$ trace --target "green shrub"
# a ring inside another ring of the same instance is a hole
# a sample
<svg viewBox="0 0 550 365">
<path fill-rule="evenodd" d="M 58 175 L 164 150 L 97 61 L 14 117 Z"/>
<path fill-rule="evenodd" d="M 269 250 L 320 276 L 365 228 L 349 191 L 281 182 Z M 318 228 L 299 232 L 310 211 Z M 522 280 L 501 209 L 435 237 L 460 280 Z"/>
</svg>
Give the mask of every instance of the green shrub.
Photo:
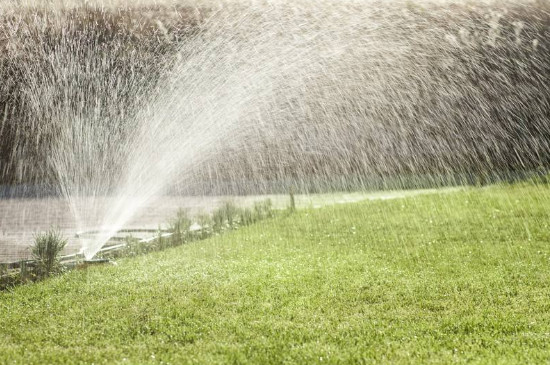
<svg viewBox="0 0 550 365">
<path fill-rule="evenodd" d="M 175 218 L 170 222 L 170 227 L 169 229 L 172 234 L 170 238 L 172 245 L 177 245 L 181 244 L 185 242 L 189 239 L 190 235 L 190 229 L 192 222 L 189 216 L 187 211 L 183 209 L 179 209 L 177 213 Z M 162 240 L 162 237 L 159 237 L 159 240 Z"/>
<path fill-rule="evenodd" d="M 236 218 L 238 217 L 239 213 L 239 209 L 234 203 L 230 202 L 225 202 L 222 206 L 221 210 L 222 209 L 224 213 L 227 224 L 230 228 L 235 226 L 237 222 Z"/>
<path fill-rule="evenodd" d="M 126 245 L 121 252 L 120 257 L 129 256 L 135 256 L 146 253 L 152 250 L 151 245 L 145 242 L 141 242 L 139 239 L 129 236 L 125 238 Z"/>
<path fill-rule="evenodd" d="M 19 262 L 19 269 L 18 278 L 20 283 L 23 283 L 36 279 L 36 275 L 32 273 L 29 269 L 27 261 L 23 260 Z M 38 271 L 38 264 L 37 266 L 37 273 Z"/>
<path fill-rule="evenodd" d="M 266 200 L 260 202 L 256 202 L 254 205 L 254 211 L 255 221 L 273 217 L 274 213 L 272 205 L 272 201 L 270 199 L 266 199 Z"/>
<path fill-rule="evenodd" d="M 59 260 L 59 256 L 66 245 L 67 241 L 58 230 L 52 229 L 44 233 L 38 234 L 35 238 L 35 243 L 32 249 L 32 255 L 35 262 L 35 273 L 38 278 L 43 278 L 62 271 L 62 267 Z M 21 275 L 22 279 L 25 279 L 26 273 L 26 264 L 22 263 L 21 268 Z"/>
<path fill-rule="evenodd" d="M 212 217 L 212 228 L 213 232 L 220 232 L 223 228 L 225 220 L 225 217 L 222 210 L 217 210 L 213 212 Z"/>
<path fill-rule="evenodd" d="M 13 275 L 10 275 L 8 267 L 6 264 L 0 264 L 0 290 L 3 290 L 11 287 L 14 286 L 14 279 L 18 279 L 18 276 L 14 277 Z"/>
<path fill-rule="evenodd" d="M 173 235 L 169 237 L 165 237 L 164 238 L 162 228 L 161 230 L 160 225 L 156 233 L 156 239 L 152 242 L 150 243 L 154 243 L 151 246 L 151 250 L 162 250 L 169 247 L 174 246 L 181 244 L 181 240 L 177 242 L 174 238 L 173 240 Z"/>
<path fill-rule="evenodd" d="M 210 215 L 206 214 L 199 214 L 197 217 L 197 223 L 201 228 L 199 232 L 192 233 L 200 239 L 203 239 L 209 237 L 213 232 L 213 219 Z"/>
<path fill-rule="evenodd" d="M 14 271 L 10 272 L 7 270 L 0 274 L 0 290 L 3 290 L 8 289 L 14 287 L 23 283 L 22 279 L 21 278 L 20 273 Z"/>
<path fill-rule="evenodd" d="M 213 232 L 219 232 L 227 228 L 234 228 L 237 222 L 236 218 L 239 216 L 239 208 L 233 203 L 228 201 L 223 203 L 222 206 L 215 210 L 212 215 L 213 225 Z"/>
<path fill-rule="evenodd" d="M 253 212 L 250 208 L 243 208 L 240 212 L 240 221 L 241 225 L 247 226 L 254 223 L 256 220 L 256 218 Z"/>
</svg>

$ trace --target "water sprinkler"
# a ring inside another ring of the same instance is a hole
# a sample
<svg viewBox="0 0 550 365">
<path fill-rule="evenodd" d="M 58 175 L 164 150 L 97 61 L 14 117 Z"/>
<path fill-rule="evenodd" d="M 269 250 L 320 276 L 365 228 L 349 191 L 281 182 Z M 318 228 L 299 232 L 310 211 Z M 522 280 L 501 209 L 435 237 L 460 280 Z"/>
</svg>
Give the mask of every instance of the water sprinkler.
<svg viewBox="0 0 550 365">
<path fill-rule="evenodd" d="M 86 265 L 91 265 L 106 264 L 111 263 L 115 264 L 111 260 L 103 258 L 96 258 L 94 259 L 88 259 L 83 261 L 83 264 Z"/>
</svg>

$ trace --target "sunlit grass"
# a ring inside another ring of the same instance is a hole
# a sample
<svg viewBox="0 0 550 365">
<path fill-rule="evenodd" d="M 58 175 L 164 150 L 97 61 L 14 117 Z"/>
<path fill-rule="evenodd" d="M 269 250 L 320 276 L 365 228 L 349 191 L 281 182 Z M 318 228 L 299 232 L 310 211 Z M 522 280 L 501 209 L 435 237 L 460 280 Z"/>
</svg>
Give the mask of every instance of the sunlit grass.
<svg viewBox="0 0 550 365">
<path fill-rule="evenodd" d="M 493 187 L 383 201 L 372 201 L 314 209 L 299 210 L 294 214 L 270 219 L 220 236 L 155 253 L 119 261 L 116 267 L 93 267 L 83 271 L 76 271 L 33 285 L 16 288 L 12 293 L 0 293 L 0 362 L 30 363 L 75 362 L 97 363 L 386 363 L 542 363 L 550 355 L 550 300 L 550 248 L 550 191 L 546 185 L 524 185 Z"/>
</svg>

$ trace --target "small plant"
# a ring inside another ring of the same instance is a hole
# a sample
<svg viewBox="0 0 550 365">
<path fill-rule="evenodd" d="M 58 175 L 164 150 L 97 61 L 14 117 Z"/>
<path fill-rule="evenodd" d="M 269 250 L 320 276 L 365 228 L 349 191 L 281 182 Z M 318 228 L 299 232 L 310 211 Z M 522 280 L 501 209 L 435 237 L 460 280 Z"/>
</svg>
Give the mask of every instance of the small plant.
<svg viewBox="0 0 550 365">
<path fill-rule="evenodd" d="M 256 218 L 253 212 L 250 208 L 243 208 L 240 212 L 240 221 L 241 225 L 246 226 L 253 224 L 256 220 Z"/>
<path fill-rule="evenodd" d="M 5 265 L 0 265 L 1 269 L 0 278 L 0 290 L 8 289 L 23 283 L 19 272 L 14 271 L 16 270 L 11 270 Z"/>
<path fill-rule="evenodd" d="M 187 211 L 183 209 L 179 209 L 175 217 L 170 224 L 170 232 L 172 232 L 172 235 L 170 239 L 173 245 L 178 245 L 183 243 L 187 241 L 190 235 L 190 229 L 192 222 L 188 215 Z"/>
<path fill-rule="evenodd" d="M 134 237 L 130 236 L 125 238 L 126 245 L 122 251 L 120 257 L 129 256 L 134 256 L 146 253 L 150 251 L 150 246 L 146 243 L 140 242 L 140 240 Z"/>
<path fill-rule="evenodd" d="M 12 286 L 13 285 L 13 281 L 9 274 L 9 270 L 6 264 L 0 264 L 0 290 L 3 290 Z"/>
<path fill-rule="evenodd" d="M 35 243 L 32 249 L 32 255 L 35 262 L 35 272 L 38 278 L 43 278 L 62 271 L 62 267 L 60 263 L 59 256 L 61 252 L 67 244 L 67 240 L 62 236 L 60 232 L 54 229 L 52 229 L 44 233 L 38 234 L 35 238 Z M 21 275 L 22 279 L 25 279 L 26 264 L 22 263 L 21 268 Z"/>
<path fill-rule="evenodd" d="M 254 219 L 255 221 L 262 220 L 264 219 L 273 217 L 274 215 L 272 204 L 272 202 L 269 198 L 265 200 L 260 202 L 256 202 L 254 205 Z"/>
<path fill-rule="evenodd" d="M 219 209 L 215 211 L 214 211 L 212 215 L 212 228 L 213 232 L 219 232 L 223 229 L 225 221 L 225 216 L 222 211 L 223 210 Z"/>
<path fill-rule="evenodd" d="M 199 214 L 197 217 L 197 223 L 200 227 L 200 231 L 199 231 L 198 235 L 200 239 L 204 239 L 210 236 L 213 232 L 213 220 L 211 216 L 207 214 Z"/>
<path fill-rule="evenodd" d="M 156 248 L 158 250 L 162 250 L 167 248 L 170 246 L 174 246 L 178 244 L 182 241 L 176 242 L 173 241 L 175 240 L 163 238 L 163 232 L 160 226 L 159 225 L 157 232 L 157 237 L 155 241 L 156 243 Z M 152 251 L 153 249 L 154 251 L 155 247 L 151 247 Z"/>
<path fill-rule="evenodd" d="M 31 280 L 32 276 L 29 270 L 28 264 L 26 260 L 21 260 L 19 263 L 19 269 L 18 278 L 21 283 L 24 283 L 30 280 Z"/>
<path fill-rule="evenodd" d="M 213 224 L 213 228 L 214 232 L 220 232 L 227 228 L 233 228 L 237 222 L 236 218 L 237 218 L 239 214 L 239 210 L 235 204 L 231 202 L 225 202 L 223 205 L 213 212 L 212 216 Z"/>
<path fill-rule="evenodd" d="M 237 222 L 236 218 L 237 218 L 239 213 L 239 209 L 234 203 L 230 202 L 225 202 L 222 207 L 221 209 L 223 210 L 227 224 L 230 228 L 234 226 Z"/>
</svg>

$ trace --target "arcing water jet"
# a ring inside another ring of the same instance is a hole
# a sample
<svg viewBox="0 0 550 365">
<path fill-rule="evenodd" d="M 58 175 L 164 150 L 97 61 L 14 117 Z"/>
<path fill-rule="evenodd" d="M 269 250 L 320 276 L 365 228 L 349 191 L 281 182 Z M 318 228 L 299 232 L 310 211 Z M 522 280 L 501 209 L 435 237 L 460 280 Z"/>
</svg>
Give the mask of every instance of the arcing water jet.
<svg viewBox="0 0 550 365">
<path fill-rule="evenodd" d="M 99 227 L 104 234 L 81 247 L 88 259 L 142 207 L 168 191 L 200 191 L 206 183 L 215 187 L 228 180 L 239 193 L 262 190 L 272 181 L 285 186 L 292 184 L 309 189 L 360 188 L 377 179 L 414 185 L 427 179 L 432 185 L 480 176 L 496 176 L 548 166 L 550 96 L 545 83 L 550 67 L 547 44 L 541 33 L 550 22 L 546 3 L 489 1 L 473 5 L 460 1 L 349 1 L 294 1 L 241 3 L 191 12 L 196 15 L 185 38 L 178 39 L 163 26 L 158 28 L 162 45 L 153 56 L 140 58 L 130 36 L 119 38 L 83 24 L 88 8 L 35 14 L 16 26 L 7 27 L 9 57 L 19 61 L 22 53 L 30 57 L 18 67 L 22 78 L 20 98 L 28 113 L 17 129 L 20 136 L 31 130 L 36 136 L 35 143 L 44 147 L 37 160 L 46 162 L 37 176 L 46 177 L 67 201 L 81 231 Z M 22 151 L 31 144 L 25 140 L 13 150 Z"/>
</svg>

